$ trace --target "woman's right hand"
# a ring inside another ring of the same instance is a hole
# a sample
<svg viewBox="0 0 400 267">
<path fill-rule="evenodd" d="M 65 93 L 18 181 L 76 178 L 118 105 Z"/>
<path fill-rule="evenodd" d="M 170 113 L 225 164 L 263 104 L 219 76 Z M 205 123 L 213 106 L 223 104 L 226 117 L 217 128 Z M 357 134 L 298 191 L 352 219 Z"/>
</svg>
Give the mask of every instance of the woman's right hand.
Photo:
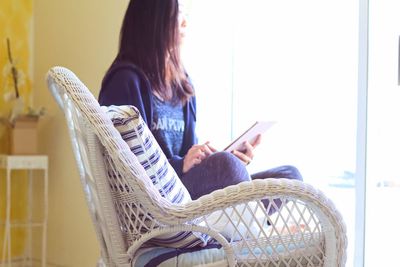
<svg viewBox="0 0 400 267">
<path fill-rule="evenodd" d="M 201 145 L 195 145 L 190 148 L 188 152 L 184 158 L 183 165 L 183 173 L 184 173 L 188 172 L 191 168 L 200 163 L 206 158 L 213 153 L 216 152 L 216 149 L 209 145 L 209 142 L 207 142 Z"/>
</svg>

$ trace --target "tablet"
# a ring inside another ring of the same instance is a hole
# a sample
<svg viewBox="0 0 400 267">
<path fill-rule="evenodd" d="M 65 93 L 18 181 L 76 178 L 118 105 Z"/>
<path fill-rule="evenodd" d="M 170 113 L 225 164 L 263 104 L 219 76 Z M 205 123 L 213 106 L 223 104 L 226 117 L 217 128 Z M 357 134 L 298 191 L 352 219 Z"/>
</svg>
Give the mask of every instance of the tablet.
<svg viewBox="0 0 400 267">
<path fill-rule="evenodd" d="M 271 121 L 257 121 L 241 135 L 228 145 L 228 146 L 223 150 L 227 152 L 231 152 L 234 150 L 244 151 L 245 149 L 244 143 L 245 141 L 249 141 L 251 143 L 255 141 L 256 137 L 260 134 L 262 134 L 274 125 L 277 122 Z"/>
</svg>

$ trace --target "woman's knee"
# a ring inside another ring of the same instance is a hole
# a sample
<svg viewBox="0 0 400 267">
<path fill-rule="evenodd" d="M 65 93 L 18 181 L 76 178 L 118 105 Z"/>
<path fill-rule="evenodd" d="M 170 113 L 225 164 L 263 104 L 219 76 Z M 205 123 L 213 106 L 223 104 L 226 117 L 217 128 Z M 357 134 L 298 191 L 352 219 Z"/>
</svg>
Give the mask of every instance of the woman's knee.
<svg viewBox="0 0 400 267">
<path fill-rule="evenodd" d="M 226 166 L 236 166 L 241 163 L 239 159 L 231 153 L 227 152 L 216 152 L 209 157 L 212 158 L 213 158 L 214 162 L 218 162 L 218 164 L 222 164 Z"/>
<path fill-rule="evenodd" d="M 226 185 L 230 185 L 238 183 L 244 181 L 250 180 L 250 177 L 246 168 L 242 162 L 235 156 L 231 153 L 225 152 L 217 152 L 210 156 L 209 160 L 213 163 L 213 167 L 217 170 L 218 178 L 225 180 Z"/>
<path fill-rule="evenodd" d="M 295 166 L 289 165 L 285 165 L 280 168 L 282 168 L 282 172 L 285 176 L 285 178 L 298 180 L 303 181 L 303 178 L 299 170 Z"/>
<path fill-rule="evenodd" d="M 302 181 L 303 180 L 302 176 L 300 172 L 296 167 L 289 165 L 283 165 L 285 166 L 281 166 L 264 171 L 253 174 L 252 175 L 252 179 L 256 179 L 275 178 L 282 178 L 293 179 Z"/>
</svg>

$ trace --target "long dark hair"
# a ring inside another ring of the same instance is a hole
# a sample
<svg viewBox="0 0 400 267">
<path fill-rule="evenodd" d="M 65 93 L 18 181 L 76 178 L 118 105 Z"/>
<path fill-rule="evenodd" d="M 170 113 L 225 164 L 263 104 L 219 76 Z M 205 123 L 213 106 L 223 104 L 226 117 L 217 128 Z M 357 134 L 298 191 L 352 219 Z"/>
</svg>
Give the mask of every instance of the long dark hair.
<svg viewBox="0 0 400 267">
<path fill-rule="evenodd" d="M 115 61 L 131 62 L 141 68 L 147 76 L 152 86 L 152 90 L 156 92 L 165 99 L 169 100 L 173 99 L 185 102 L 194 94 L 194 90 L 187 76 L 182 64 L 180 54 L 180 41 L 178 20 L 179 12 L 179 5 L 178 0 L 131 0 L 126 11 L 120 34 L 120 42 L 119 51 Z"/>
</svg>

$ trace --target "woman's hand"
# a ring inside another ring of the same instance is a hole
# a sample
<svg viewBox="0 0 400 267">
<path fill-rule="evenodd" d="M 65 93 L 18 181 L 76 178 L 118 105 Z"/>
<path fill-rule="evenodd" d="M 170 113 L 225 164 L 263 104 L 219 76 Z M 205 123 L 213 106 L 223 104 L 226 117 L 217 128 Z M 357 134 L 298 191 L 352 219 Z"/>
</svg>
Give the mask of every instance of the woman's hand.
<svg viewBox="0 0 400 267">
<path fill-rule="evenodd" d="M 190 148 L 188 152 L 184 158 L 183 165 L 183 173 L 184 173 L 188 172 L 191 168 L 198 164 L 203 160 L 213 153 L 217 150 L 211 146 L 208 141 L 207 142 L 201 145 L 195 145 Z"/>
<path fill-rule="evenodd" d="M 233 150 L 232 153 L 239 159 L 244 163 L 242 164 L 248 165 L 252 160 L 254 156 L 253 150 L 261 143 L 261 135 L 258 135 L 256 139 L 251 143 L 247 142 L 249 141 L 244 142 L 244 147 L 246 148 L 242 151 L 237 150 Z"/>
</svg>

